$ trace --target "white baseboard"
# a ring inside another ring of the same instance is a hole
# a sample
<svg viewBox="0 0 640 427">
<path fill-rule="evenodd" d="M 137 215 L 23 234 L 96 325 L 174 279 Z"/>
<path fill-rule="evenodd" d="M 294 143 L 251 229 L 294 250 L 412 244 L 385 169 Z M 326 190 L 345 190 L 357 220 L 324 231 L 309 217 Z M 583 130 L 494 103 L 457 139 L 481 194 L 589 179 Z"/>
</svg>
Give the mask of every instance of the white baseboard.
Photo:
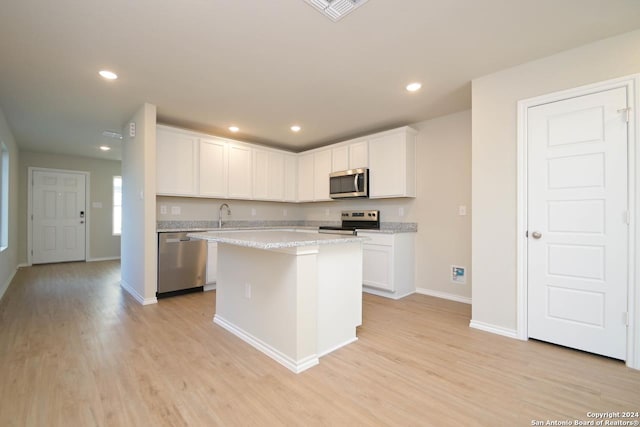
<svg viewBox="0 0 640 427">
<path fill-rule="evenodd" d="M 1 284 L 0 291 L 0 300 L 1 300 L 12 281 L 17 271 L 17 267 L 2 285 Z"/>
<path fill-rule="evenodd" d="M 136 290 L 123 280 L 121 278 L 121 287 L 130 294 L 133 298 L 137 300 L 140 304 L 145 305 L 153 304 L 157 303 L 157 299 L 156 297 L 150 298 L 145 298 L 139 294 Z"/>
<path fill-rule="evenodd" d="M 103 261 L 120 260 L 120 256 L 116 256 L 118 257 L 104 257 L 90 258 L 85 261 L 87 262 L 94 262 Z"/>
<path fill-rule="evenodd" d="M 229 322 L 223 318 L 216 314 L 213 321 L 220 326 L 279 363 L 295 373 L 300 373 L 320 363 L 317 355 L 312 355 L 296 361 L 288 356 L 245 331 Z"/>
<path fill-rule="evenodd" d="M 380 289 L 372 288 L 374 287 L 363 286 L 363 292 L 371 294 L 396 300 L 403 298 L 416 292 L 412 290 L 402 294 L 394 294 L 393 292 L 385 291 Z"/>
<path fill-rule="evenodd" d="M 340 348 L 350 344 L 358 340 L 358 337 L 354 337 L 350 339 L 333 347 L 322 352 L 317 357 L 321 357 L 330 353 Z"/>
<path fill-rule="evenodd" d="M 518 335 L 516 330 L 490 324 L 473 320 L 471 320 L 469 326 L 472 328 L 495 334 L 504 336 L 510 338 L 519 339 Z"/>
<path fill-rule="evenodd" d="M 209 284 L 205 284 L 203 287 L 203 291 L 207 291 L 216 290 L 216 283 L 211 283 Z"/>
<path fill-rule="evenodd" d="M 25 263 L 22 263 L 18 264 L 17 268 L 19 268 L 30 267 L 31 265 L 32 264 Z"/>
<path fill-rule="evenodd" d="M 417 288 L 416 293 L 435 297 L 449 300 L 463 303 L 468 304 L 472 304 L 472 299 L 470 298 L 444 292 L 436 291 L 424 288 Z"/>
</svg>

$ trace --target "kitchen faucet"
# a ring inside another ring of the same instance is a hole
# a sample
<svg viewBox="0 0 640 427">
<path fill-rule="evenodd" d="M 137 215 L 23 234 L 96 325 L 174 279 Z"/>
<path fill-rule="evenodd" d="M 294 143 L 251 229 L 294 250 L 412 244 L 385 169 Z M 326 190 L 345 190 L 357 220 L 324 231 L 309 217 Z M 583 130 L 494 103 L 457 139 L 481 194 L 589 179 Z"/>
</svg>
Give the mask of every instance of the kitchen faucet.
<svg viewBox="0 0 640 427">
<path fill-rule="evenodd" d="M 219 208 L 219 213 L 218 228 L 222 228 L 222 211 L 226 206 L 227 214 L 227 215 L 231 216 L 231 211 L 229 206 L 227 203 L 223 203 Z"/>
</svg>

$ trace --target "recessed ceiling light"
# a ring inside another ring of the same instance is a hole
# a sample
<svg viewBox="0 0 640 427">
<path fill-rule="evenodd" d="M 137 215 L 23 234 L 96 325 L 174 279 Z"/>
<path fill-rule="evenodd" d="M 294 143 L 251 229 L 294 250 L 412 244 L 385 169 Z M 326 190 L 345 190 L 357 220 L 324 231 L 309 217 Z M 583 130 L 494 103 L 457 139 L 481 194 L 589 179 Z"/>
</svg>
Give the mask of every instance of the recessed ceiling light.
<svg viewBox="0 0 640 427">
<path fill-rule="evenodd" d="M 413 83 L 411 83 L 406 86 L 406 90 L 412 92 L 418 91 L 422 86 L 421 83 L 415 82 Z"/>
<path fill-rule="evenodd" d="M 103 151 L 107 151 L 111 150 L 111 147 L 104 145 L 100 146 L 99 149 Z"/>
<path fill-rule="evenodd" d="M 235 126 L 230 126 L 228 129 L 232 132 L 237 132 L 239 131 L 239 127 Z"/>
<path fill-rule="evenodd" d="M 101 70 L 100 72 L 99 70 L 99 75 L 104 78 L 108 80 L 114 80 L 118 78 L 117 74 L 114 73 L 114 72 L 106 70 Z"/>
<path fill-rule="evenodd" d="M 290 127 L 291 131 L 295 132 L 299 132 L 301 129 L 302 128 L 298 125 L 294 125 Z"/>
</svg>

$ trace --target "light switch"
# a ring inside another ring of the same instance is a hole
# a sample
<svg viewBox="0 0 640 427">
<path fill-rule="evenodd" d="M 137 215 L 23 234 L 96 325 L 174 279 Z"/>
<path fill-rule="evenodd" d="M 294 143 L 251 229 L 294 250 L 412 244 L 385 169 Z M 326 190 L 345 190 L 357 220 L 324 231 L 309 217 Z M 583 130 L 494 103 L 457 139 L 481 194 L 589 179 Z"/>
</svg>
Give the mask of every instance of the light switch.
<svg viewBox="0 0 640 427">
<path fill-rule="evenodd" d="M 462 205 L 458 206 L 458 214 L 461 216 L 463 216 L 467 215 L 467 209 L 466 205 Z"/>
<path fill-rule="evenodd" d="M 102 208 L 102 203 L 100 202 L 92 202 L 92 208 L 94 208 L 98 209 Z"/>
</svg>

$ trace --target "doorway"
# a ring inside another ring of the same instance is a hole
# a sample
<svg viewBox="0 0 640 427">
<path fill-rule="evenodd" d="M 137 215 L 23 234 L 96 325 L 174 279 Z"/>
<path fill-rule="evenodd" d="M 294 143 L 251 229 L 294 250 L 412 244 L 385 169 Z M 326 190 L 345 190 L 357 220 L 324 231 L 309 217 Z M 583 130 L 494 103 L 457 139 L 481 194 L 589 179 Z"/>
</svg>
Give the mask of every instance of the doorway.
<svg viewBox="0 0 640 427">
<path fill-rule="evenodd" d="M 85 172 L 37 168 L 29 168 L 28 201 L 28 256 L 29 264 L 53 263 L 75 261 L 83 261 L 87 259 L 88 223 L 88 214 L 86 209 L 89 174 Z"/>
<path fill-rule="evenodd" d="M 524 339 L 533 338 L 626 361 L 629 366 L 637 366 L 633 319 L 636 307 L 635 264 L 636 219 L 633 215 L 635 203 L 636 138 L 633 111 L 637 95 L 637 77 L 610 81 L 519 102 L 518 169 L 518 337 Z"/>
</svg>

